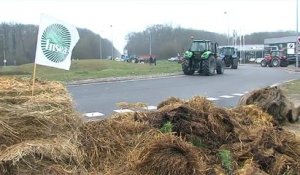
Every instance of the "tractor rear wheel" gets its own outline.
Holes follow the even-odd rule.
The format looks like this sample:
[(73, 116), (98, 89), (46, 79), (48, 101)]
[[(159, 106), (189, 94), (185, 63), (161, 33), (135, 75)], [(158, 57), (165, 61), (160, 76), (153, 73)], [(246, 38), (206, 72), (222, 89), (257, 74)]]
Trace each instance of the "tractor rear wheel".
[(211, 75), (213, 75), (215, 73), (216, 65), (216, 60), (213, 55), (211, 55), (207, 58), (209, 59), (203, 60), (203, 73), (208, 76)]
[(238, 67), (238, 59), (236, 58), (237, 59), (233, 59), (232, 62), (231, 69), (237, 69)]
[(182, 64), (182, 69), (184, 74), (187, 75), (193, 75), (195, 71), (192, 67), (192, 66), (189, 65), (192, 63), (188, 63), (191, 61), (184, 61)]
[(266, 67), (267, 65), (267, 61), (264, 59), (263, 59), (260, 64), (261, 64), (262, 67)]
[(279, 58), (276, 58), (276, 57), (272, 59), (271, 63), (272, 67), (279, 67), (280, 63), (280, 62)]

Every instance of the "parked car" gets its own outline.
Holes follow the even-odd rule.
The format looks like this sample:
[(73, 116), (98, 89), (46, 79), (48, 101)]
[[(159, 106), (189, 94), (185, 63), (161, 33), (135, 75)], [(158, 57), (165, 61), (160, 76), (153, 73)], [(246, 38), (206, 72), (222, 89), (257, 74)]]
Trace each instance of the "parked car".
[(255, 62), (256, 58), (251, 58), (250, 57), (249, 62)]
[(264, 58), (256, 58), (255, 63), (260, 64), (261, 62)]
[(177, 57), (172, 57), (167, 60), (169, 61), (179, 61), (179, 58)]

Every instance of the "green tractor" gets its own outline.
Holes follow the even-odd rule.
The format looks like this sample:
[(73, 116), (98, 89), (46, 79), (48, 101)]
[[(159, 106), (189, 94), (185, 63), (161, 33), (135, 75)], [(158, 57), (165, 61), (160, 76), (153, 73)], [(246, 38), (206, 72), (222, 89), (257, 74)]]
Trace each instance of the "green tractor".
[(193, 41), (190, 48), (184, 53), (184, 58), (182, 62), (182, 69), (184, 74), (187, 75), (193, 75), (196, 70), (199, 74), (203, 74), (208, 76), (213, 75), (214, 75), (216, 71), (217, 74), (223, 74), (224, 72), (224, 66), (223, 60), (219, 58), (217, 54), (217, 50), (218, 44), (216, 43), (212, 43), (211, 41), (207, 40), (193, 40)]

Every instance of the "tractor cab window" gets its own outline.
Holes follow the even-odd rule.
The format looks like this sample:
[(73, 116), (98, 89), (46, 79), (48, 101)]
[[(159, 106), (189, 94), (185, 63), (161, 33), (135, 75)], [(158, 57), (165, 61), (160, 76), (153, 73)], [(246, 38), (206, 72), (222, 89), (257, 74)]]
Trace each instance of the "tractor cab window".
[(206, 50), (206, 44), (203, 42), (193, 42), (191, 46), (191, 49), (189, 50), (194, 51), (198, 51), (202, 52)]
[(271, 54), (272, 57), (278, 56), (279, 58), (280, 54), (279, 52), (273, 51)]
[(234, 48), (222, 48), (221, 51), (222, 54), (227, 55), (231, 55), (235, 54), (235, 52)]

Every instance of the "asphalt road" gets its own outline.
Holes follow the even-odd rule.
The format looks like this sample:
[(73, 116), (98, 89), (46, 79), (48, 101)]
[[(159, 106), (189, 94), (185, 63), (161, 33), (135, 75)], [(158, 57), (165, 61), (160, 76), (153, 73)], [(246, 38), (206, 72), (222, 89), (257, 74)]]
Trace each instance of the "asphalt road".
[(287, 71), (283, 68), (263, 68), (257, 65), (240, 65), (237, 70), (225, 69), (224, 75), (204, 76), (199, 75), (189, 76), (181, 75), (169, 77), (158, 78), (139, 80), (131, 80), (112, 82), (102, 82), (87, 84), (69, 85), (68, 89), (72, 96), (75, 102), (76, 108), (79, 112), (85, 113), (98, 112), (108, 116), (113, 113), (117, 108), (116, 103), (121, 102), (127, 102), (132, 103), (141, 102), (151, 106), (156, 106), (162, 101), (170, 97), (178, 97), (182, 99), (188, 99), (194, 96), (205, 96), (212, 100), (218, 105), (224, 107), (231, 107), (236, 105), (241, 95), (255, 89), (284, 82), (295, 79), (300, 79), (300, 73)]

